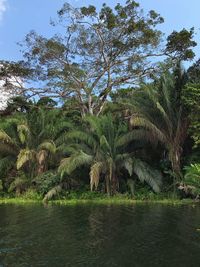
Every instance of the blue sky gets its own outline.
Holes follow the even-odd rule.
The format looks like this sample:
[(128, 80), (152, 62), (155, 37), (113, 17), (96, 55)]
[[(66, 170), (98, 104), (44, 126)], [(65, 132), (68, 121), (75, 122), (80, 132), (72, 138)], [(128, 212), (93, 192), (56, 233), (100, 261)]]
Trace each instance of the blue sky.
[[(49, 24), (50, 18), (56, 18), (56, 11), (60, 9), (65, 0), (0, 0), (0, 59), (9, 60), (19, 60), (23, 58), (16, 43), (23, 41), (25, 35), (32, 29), (41, 34), (47, 36), (51, 36), (52, 32), (52, 28)], [(166, 35), (170, 33), (174, 30), (181, 30), (183, 27), (188, 28), (194, 26), (196, 31), (195, 39), (199, 44), (200, 34), (200, 18), (199, 14), (200, 8), (200, 0), (138, 0), (142, 8), (146, 11), (153, 9), (162, 15), (165, 19), (165, 23), (160, 28)], [(70, 3), (77, 6), (82, 6), (90, 4), (101, 6), (101, 4), (105, 2), (109, 5), (116, 5), (118, 2), (123, 3), (126, 1), (116, 0), (118, 1), (110, 0), (106, 1), (102, 0), (95, 1), (91, 0), (71, 0)], [(197, 57), (200, 57), (199, 46), (195, 50)]]

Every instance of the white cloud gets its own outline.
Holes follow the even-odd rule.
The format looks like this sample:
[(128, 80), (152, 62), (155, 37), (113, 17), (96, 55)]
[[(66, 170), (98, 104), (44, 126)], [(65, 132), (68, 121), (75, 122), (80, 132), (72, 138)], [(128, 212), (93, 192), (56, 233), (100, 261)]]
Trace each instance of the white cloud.
[(7, 0), (0, 0), (0, 22), (3, 18), (3, 16), (7, 9)]

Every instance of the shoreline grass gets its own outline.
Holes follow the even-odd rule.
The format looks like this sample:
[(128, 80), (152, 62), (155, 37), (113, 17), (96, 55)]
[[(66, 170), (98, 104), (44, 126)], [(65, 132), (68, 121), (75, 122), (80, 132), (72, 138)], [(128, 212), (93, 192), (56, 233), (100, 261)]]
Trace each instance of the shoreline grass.
[(153, 204), (174, 205), (199, 205), (200, 203), (194, 200), (190, 199), (181, 199), (183, 200), (175, 199), (169, 199), (143, 200), (131, 199), (125, 198), (125, 199), (114, 197), (109, 198), (79, 199), (63, 199), (53, 200), (46, 202), (45, 202), (41, 199), (30, 199), (19, 197), (15, 197), (17, 198), (0, 198), (0, 204), (13, 204), (18, 205), (35, 204), (56, 205), (83, 205), (87, 204), (89, 205), (93, 204), (98, 205), (127, 205), (148, 204)]

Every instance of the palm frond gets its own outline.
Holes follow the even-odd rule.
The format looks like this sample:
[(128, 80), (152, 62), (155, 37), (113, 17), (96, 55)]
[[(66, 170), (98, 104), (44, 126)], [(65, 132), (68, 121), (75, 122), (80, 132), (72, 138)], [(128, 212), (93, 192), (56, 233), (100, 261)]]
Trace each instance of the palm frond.
[(83, 165), (87, 165), (91, 164), (92, 160), (93, 160), (93, 156), (87, 154), (82, 151), (78, 151), (78, 152), (74, 154), (67, 158), (64, 158), (61, 162), (58, 170), (61, 174), (62, 177), (64, 173), (71, 174), (74, 170)]
[(55, 134), (54, 132), (55, 139), (56, 138), (58, 137), (63, 133), (73, 129), (74, 127), (72, 123), (68, 121), (61, 121), (57, 123), (56, 122), (56, 127), (54, 127)]
[(96, 141), (92, 135), (86, 132), (77, 130), (75, 131), (76, 130), (69, 132), (62, 135), (57, 141), (59, 143), (69, 143), (69, 141), (71, 142), (72, 140), (76, 141), (81, 141), (85, 143), (91, 147), (95, 147), (96, 145)]
[(105, 136), (103, 134), (100, 138), (100, 146), (102, 150), (111, 152), (111, 148)]
[(14, 143), (12, 139), (4, 130), (0, 130), (0, 142), (5, 143), (12, 145), (14, 145)]
[(151, 168), (148, 164), (138, 159), (134, 159), (133, 164), (133, 169), (135, 173), (141, 182), (145, 182), (150, 185), (154, 192), (158, 193), (159, 192), (160, 192), (162, 184), (162, 176), (160, 172)]
[(147, 119), (140, 116), (136, 116), (132, 118), (131, 121), (132, 126), (137, 127), (143, 127), (148, 130), (149, 130), (151, 134), (153, 139), (157, 139), (162, 143), (166, 144), (167, 142), (166, 134), (161, 131), (157, 126)]
[(8, 192), (12, 192), (17, 189), (18, 189), (22, 190), (20, 189), (25, 188), (29, 185), (30, 181), (24, 176), (20, 177), (18, 177), (11, 183), (9, 187)]
[(5, 157), (0, 159), (0, 175), (1, 177), (6, 175), (9, 170), (13, 167), (14, 167), (15, 163), (15, 159), (11, 156), (7, 156)]
[(57, 147), (57, 152), (61, 152), (63, 154), (67, 155), (71, 155), (77, 153), (77, 151), (83, 150), (81, 151), (83, 151), (87, 154), (92, 154), (92, 150), (93, 151), (87, 144), (81, 143), (74, 143), (73, 145), (73, 143), (68, 145), (67, 144), (63, 144)]
[(55, 154), (56, 152), (56, 146), (54, 142), (52, 141), (44, 141), (44, 142), (40, 144), (38, 149), (41, 150), (45, 150), (52, 154)]
[(162, 115), (163, 119), (165, 121), (166, 127), (167, 125), (169, 132), (170, 130), (170, 136), (172, 133), (173, 127), (172, 122), (166, 111), (164, 109), (162, 105), (158, 102), (156, 102), (157, 109), (159, 110), (161, 115)]
[(52, 198), (56, 196), (62, 191), (62, 186), (60, 185), (58, 185), (54, 187), (45, 194), (43, 201), (45, 202), (52, 199)]
[(142, 129), (133, 129), (133, 130), (122, 135), (117, 138), (116, 143), (116, 147), (118, 148), (122, 147), (126, 147), (130, 142), (135, 141), (148, 141), (154, 143), (156, 143), (157, 139), (155, 139), (149, 131), (141, 128)]
[[(100, 138), (102, 134), (102, 127), (100, 125), (100, 121), (98, 117), (94, 116), (86, 116), (84, 119), (84, 121), (88, 123), (91, 129), (91, 132), (95, 132), (95, 135), (96, 133), (99, 138)], [(102, 115), (101, 119), (103, 117)]]
[(0, 143), (0, 154), (3, 155), (10, 155), (17, 156), (18, 152), (18, 147), (13, 146), (5, 143)]
[(23, 144), (26, 142), (30, 135), (30, 131), (29, 127), (25, 124), (20, 124), (22, 125), (18, 125), (17, 128), (18, 135), (21, 142)]
[(96, 190), (97, 188), (99, 183), (100, 177), (100, 175), (103, 169), (104, 164), (101, 162), (97, 162), (95, 163), (91, 166), (90, 173), (90, 188), (92, 192), (93, 188), (94, 186)]
[(133, 173), (133, 159), (129, 158), (128, 157), (125, 161), (124, 159), (124, 164), (125, 168), (128, 172), (131, 177)]
[(18, 171), (21, 168), (28, 162), (34, 161), (36, 157), (36, 154), (34, 150), (24, 149), (22, 150), (21, 150), (17, 158), (17, 164), (16, 164)]

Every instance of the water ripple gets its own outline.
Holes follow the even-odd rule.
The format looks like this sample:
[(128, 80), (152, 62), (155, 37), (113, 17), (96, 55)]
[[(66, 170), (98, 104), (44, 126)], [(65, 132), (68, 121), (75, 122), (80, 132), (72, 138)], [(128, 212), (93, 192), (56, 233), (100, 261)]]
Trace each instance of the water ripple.
[(39, 266), (58, 267), (67, 266), (71, 267), (82, 266), (124, 267), (137, 266), (187, 267), (198, 266), (200, 261), (199, 250), (200, 252), (200, 233), (196, 231), (200, 224), (200, 207), (193, 208), (187, 207), (174, 207), (158, 205), (98, 206), (83, 205), (66, 207), (58, 206), (44, 207), (39, 205), (27, 206), (4, 205), (0, 207), (0, 267), (22, 267)]

